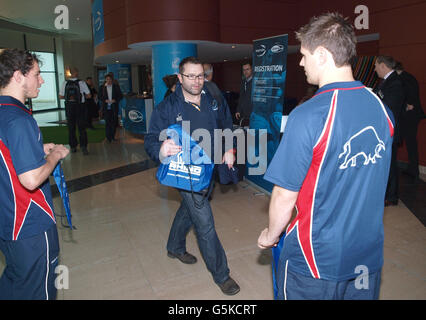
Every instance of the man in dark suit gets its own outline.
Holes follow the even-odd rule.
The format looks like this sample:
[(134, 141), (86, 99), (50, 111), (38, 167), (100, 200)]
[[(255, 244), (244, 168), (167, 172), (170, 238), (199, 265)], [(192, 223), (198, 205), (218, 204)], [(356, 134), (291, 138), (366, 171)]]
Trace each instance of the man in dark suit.
[(417, 80), (413, 75), (405, 71), (401, 63), (397, 62), (395, 69), (402, 80), (406, 96), (405, 104), (402, 112), (401, 123), (401, 136), (403, 140), (405, 140), (409, 162), (408, 168), (403, 172), (417, 180), (419, 176), (418, 150), (417, 141), (417, 133), (419, 121), (425, 118), (425, 115), (420, 102), (419, 87)]
[(375, 63), (375, 70), (379, 78), (384, 79), (379, 85), (375, 92), (380, 98), (392, 111), (395, 119), (395, 123), (394, 138), (392, 148), (392, 155), (388, 183), (385, 198), (385, 206), (394, 205), (398, 205), (398, 181), (397, 152), (398, 146), (401, 142), (400, 125), (403, 108), (405, 104), (405, 94), (403, 84), (397, 73), (394, 69), (396, 64), (395, 60), (389, 56), (378, 56)]
[(118, 124), (118, 104), (122, 97), (122, 93), (119, 86), (113, 82), (113, 77), (111, 74), (107, 74), (105, 78), (105, 84), (100, 87), (99, 92), (99, 101), (101, 102), (102, 112), (104, 116), (105, 122), (105, 129), (107, 141), (110, 143), (115, 139), (116, 128)]

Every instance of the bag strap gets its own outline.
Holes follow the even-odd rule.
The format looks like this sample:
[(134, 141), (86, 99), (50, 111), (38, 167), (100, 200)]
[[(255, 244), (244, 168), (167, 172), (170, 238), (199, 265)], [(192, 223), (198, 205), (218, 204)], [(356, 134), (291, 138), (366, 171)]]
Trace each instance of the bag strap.
[(205, 193), (202, 193), (203, 196), (201, 201), (196, 200), (194, 194), (192, 183), (192, 178), (189, 167), (191, 165), (187, 165), (185, 164), (186, 169), (187, 167), (190, 182), (191, 192), (192, 199), (194, 203), (194, 206), (198, 209), (202, 209), (204, 205), (205, 200), (209, 197), (212, 191), (214, 183), (213, 182), (214, 180), (212, 176), (212, 180), (211, 178), (209, 186)]

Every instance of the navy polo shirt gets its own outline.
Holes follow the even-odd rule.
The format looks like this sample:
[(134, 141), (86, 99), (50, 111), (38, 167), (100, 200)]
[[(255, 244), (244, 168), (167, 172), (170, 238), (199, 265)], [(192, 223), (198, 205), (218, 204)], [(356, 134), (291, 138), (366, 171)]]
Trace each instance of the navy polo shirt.
[(280, 144), (264, 176), (266, 180), (288, 190), (299, 192), (296, 204), (298, 214), (287, 228), (282, 254), (291, 271), (315, 278), (338, 281), (356, 278), (359, 266), (366, 266), (370, 273), (379, 271), (383, 263), (383, 222), (384, 200), (390, 164), (394, 126), (393, 116), (389, 109), (385, 107), (378, 97), (358, 81), (327, 84), (319, 89), (315, 96), (291, 112)]
[(0, 96), (0, 223), (0, 238), (7, 240), (14, 240), (32, 237), (45, 231), (56, 223), (53, 208), (52, 198), (48, 179), (38, 188), (32, 191), (25, 189), (19, 181), (18, 176), (23, 173), (39, 168), (46, 163), (42, 136), (38, 126), (30, 111), (19, 101), (9, 96)]

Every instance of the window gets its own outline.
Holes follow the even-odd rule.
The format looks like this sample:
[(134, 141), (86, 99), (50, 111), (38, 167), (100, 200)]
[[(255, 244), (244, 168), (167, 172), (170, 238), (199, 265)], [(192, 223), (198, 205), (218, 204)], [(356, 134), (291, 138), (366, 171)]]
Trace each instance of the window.
[(58, 92), (56, 76), (55, 59), (54, 53), (42, 52), (32, 52), (37, 55), (40, 61), (41, 61), (40, 66), (41, 75), (45, 83), (41, 87), (38, 97), (32, 100), (32, 107), (33, 111), (38, 111), (58, 108), (58, 97), (57, 92)]

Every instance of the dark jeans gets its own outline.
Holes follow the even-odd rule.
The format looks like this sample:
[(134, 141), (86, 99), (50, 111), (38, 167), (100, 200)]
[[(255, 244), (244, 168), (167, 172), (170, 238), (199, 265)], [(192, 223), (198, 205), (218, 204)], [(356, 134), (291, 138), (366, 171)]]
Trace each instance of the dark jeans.
[(78, 143), (76, 135), (76, 126), (78, 127), (79, 133), (80, 148), (86, 148), (88, 143), (86, 128), (86, 119), (85, 104), (71, 103), (66, 103), (66, 112), (67, 122), (69, 137), (69, 144), (71, 148), (77, 147)]
[[(212, 211), (209, 201), (205, 198), (204, 205), (200, 210), (195, 206), (190, 192), (180, 190), (182, 201), (174, 219), (170, 232), (167, 244), (167, 250), (175, 254), (182, 254), (186, 252), (186, 236), (192, 226), (194, 226), (196, 236), (201, 253), (208, 270), (212, 273), (213, 278), (216, 283), (222, 283), (228, 279), (229, 275), (229, 271), (225, 252), (216, 233)], [(201, 201), (203, 195), (199, 194), (194, 194), (195, 200)]]

